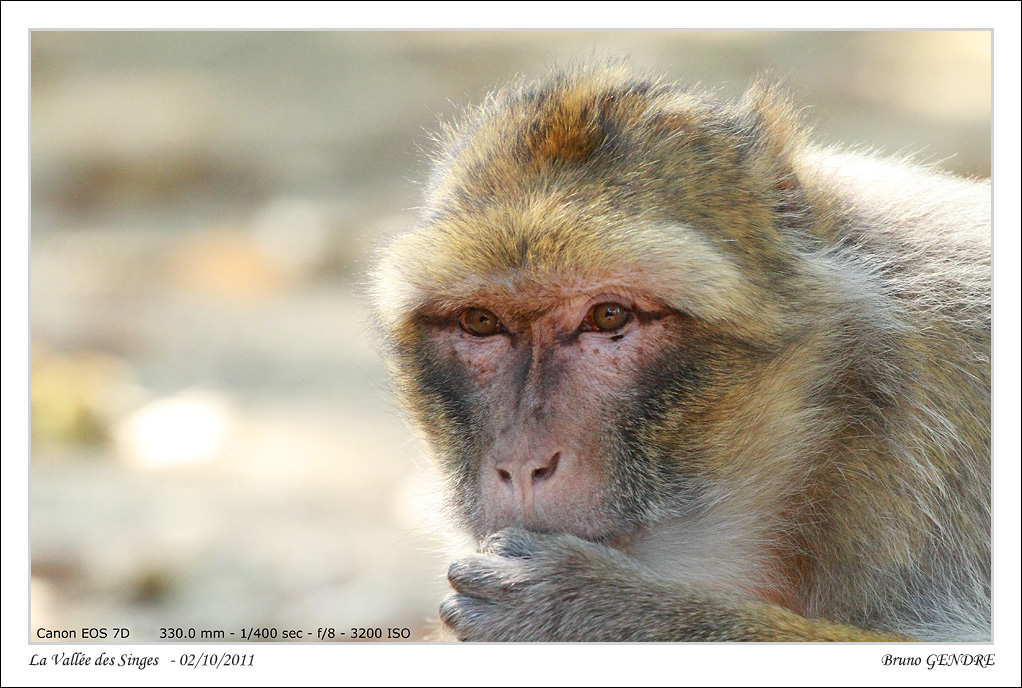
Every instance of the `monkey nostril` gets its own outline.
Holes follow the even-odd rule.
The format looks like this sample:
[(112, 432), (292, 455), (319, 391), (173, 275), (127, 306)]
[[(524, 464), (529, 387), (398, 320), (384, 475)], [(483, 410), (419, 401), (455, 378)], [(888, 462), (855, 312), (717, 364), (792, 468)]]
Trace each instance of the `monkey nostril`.
[(511, 473), (507, 471), (502, 469), (498, 469), (498, 474), (502, 482), (510, 484), (512, 482), (512, 478)]
[(559, 460), (560, 455), (558, 451), (551, 459), (547, 465), (534, 469), (531, 476), (533, 482), (538, 482), (550, 478), (556, 470)]

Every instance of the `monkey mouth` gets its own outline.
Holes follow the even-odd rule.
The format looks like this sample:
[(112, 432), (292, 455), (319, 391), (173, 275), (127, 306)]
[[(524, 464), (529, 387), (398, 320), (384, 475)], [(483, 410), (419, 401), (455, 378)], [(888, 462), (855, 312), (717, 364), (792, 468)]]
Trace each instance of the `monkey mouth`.
[(488, 537), (507, 528), (516, 528), (542, 534), (565, 534), (574, 536), (586, 541), (605, 546), (627, 554), (632, 550), (637, 542), (641, 541), (644, 532), (649, 528), (645, 525), (624, 523), (603, 523), (600, 530), (553, 524), (535, 519), (517, 517), (488, 524), (478, 524), (473, 528), (477, 544), (481, 544)]

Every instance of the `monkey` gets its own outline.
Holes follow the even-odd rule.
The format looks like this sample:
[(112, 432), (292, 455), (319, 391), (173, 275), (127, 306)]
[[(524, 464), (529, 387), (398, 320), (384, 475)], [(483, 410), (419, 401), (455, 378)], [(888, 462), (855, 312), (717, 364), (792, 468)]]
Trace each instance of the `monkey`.
[(446, 512), (478, 548), (451, 563), (439, 620), (452, 638), (469, 641), (981, 641), (990, 638), (990, 181), (965, 180), (909, 160), (818, 144), (784, 88), (762, 78), (733, 101), (639, 73), (615, 63), (578, 66), (504, 86), (441, 132), (418, 221), (382, 249), (372, 276), (373, 313), (394, 388), (441, 476)]

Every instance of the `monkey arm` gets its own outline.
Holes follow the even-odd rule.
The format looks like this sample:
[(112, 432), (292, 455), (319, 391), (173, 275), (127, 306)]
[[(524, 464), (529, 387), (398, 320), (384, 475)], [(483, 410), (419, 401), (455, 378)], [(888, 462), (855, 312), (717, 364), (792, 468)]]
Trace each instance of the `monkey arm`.
[(662, 578), (618, 551), (566, 534), (542, 534), (508, 528), (488, 538), (476, 555), (455, 562), (449, 569), (449, 580), (455, 591), (441, 604), (441, 619), (459, 640), (482, 641), (897, 641), (909, 639), (892, 633), (880, 633), (802, 617), (773, 604), (732, 595), (697, 590)]

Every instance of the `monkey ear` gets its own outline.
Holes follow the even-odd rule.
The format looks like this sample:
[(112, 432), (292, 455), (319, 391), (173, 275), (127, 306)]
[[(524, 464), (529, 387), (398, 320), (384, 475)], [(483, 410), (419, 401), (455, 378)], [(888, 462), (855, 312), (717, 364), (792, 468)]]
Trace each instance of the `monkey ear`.
[(744, 118), (751, 130), (748, 140), (750, 147), (747, 163), (752, 179), (761, 180), (767, 185), (762, 190), (767, 196), (776, 198), (776, 207), (785, 219), (781, 224), (793, 224), (803, 213), (805, 203), (797, 170), (799, 166), (798, 155), (809, 146), (810, 132), (801, 120), (787, 92), (776, 82), (766, 78), (762, 78), (753, 83), (743, 98), (742, 107)]
[(775, 81), (760, 79), (753, 83), (742, 99), (742, 112), (749, 118), (755, 133), (751, 140), (753, 147), (753, 160), (767, 166), (754, 171), (761, 172), (764, 178), (772, 177), (771, 170), (778, 165), (790, 168), (794, 166), (793, 154), (806, 148), (809, 142), (809, 132), (802, 122), (787, 92)]

